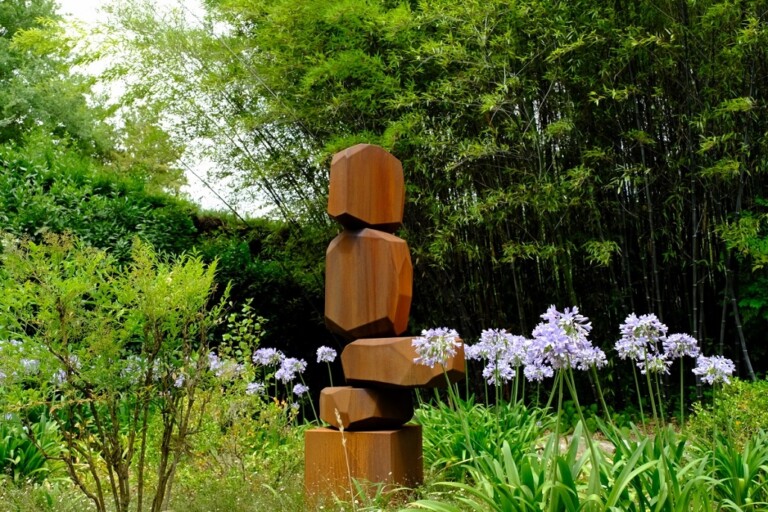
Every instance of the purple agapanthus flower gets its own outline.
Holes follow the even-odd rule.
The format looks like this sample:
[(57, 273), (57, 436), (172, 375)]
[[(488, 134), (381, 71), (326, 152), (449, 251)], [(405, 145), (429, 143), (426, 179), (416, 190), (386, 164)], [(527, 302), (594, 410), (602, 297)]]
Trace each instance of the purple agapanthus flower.
[(608, 363), (606, 355), (604, 351), (597, 347), (585, 347), (578, 355), (576, 359), (576, 365), (579, 370), (587, 371), (593, 367), (598, 368), (604, 368)]
[(261, 382), (250, 382), (246, 387), (245, 393), (248, 395), (262, 395), (265, 391), (265, 384)]
[(503, 361), (513, 367), (524, 364), (528, 340), (521, 336), (511, 334), (503, 329), (487, 329), (482, 331), (480, 341), (476, 344), (472, 346), (465, 346), (465, 358), (472, 360), (484, 360), (490, 362), (498, 362)]
[(332, 363), (336, 359), (337, 355), (336, 350), (326, 346), (322, 346), (317, 349), (317, 363)]
[(731, 360), (722, 356), (713, 356), (709, 357), (701, 356), (697, 359), (697, 366), (692, 370), (694, 374), (699, 375), (703, 381), (709, 384), (723, 383), (730, 384), (730, 378), (735, 370), (735, 365)]
[(572, 368), (587, 369), (597, 364), (602, 364), (605, 358), (600, 349), (593, 347), (587, 337), (591, 329), (591, 324), (586, 317), (580, 314), (577, 307), (565, 308), (563, 312), (558, 311), (553, 305), (541, 316), (545, 321), (538, 324), (532, 334), (533, 338), (527, 350), (525, 375), (530, 380), (540, 380), (547, 376), (553, 375), (555, 370)]
[(658, 353), (658, 343), (664, 341), (668, 329), (667, 326), (660, 322), (654, 314), (646, 314), (639, 317), (635, 314), (631, 313), (620, 326), (621, 339), (615, 343), (615, 347), (621, 359), (630, 359), (634, 361), (640, 360), (645, 358), (648, 353)]
[(259, 348), (253, 354), (252, 359), (255, 364), (262, 366), (275, 366), (281, 363), (285, 358), (284, 354), (281, 351), (274, 348)]
[(216, 372), (222, 368), (223, 363), (219, 357), (215, 352), (209, 352), (208, 354), (209, 368), (211, 371)]
[(497, 361), (504, 356), (508, 350), (512, 342), (512, 335), (503, 329), (487, 329), (482, 331), (480, 341), (474, 346), (472, 351), (470, 351), (471, 357), (464, 355), (469, 359), (482, 359), (488, 361)]
[[(67, 375), (64, 369), (59, 369), (52, 375), (51, 380), (54, 385), (59, 385), (63, 384), (66, 380)], [(5, 376), (0, 371), (0, 375)]]
[(285, 358), (282, 362), (280, 367), (275, 374), (275, 378), (280, 381), (286, 383), (294, 380), (297, 375), (303, 373), (306, 369), (307, 363), (303, 359), (291, 358)]
[(554, 374), (554, 370), (550, 366), (542, 365), (526, 365), (524, 369), (524, 374), (527, 380), (532, 381), (540, 382), (547, 378), (551, 378)]
[(642, 374), (646, 374), (647, 372), (669, 374), (669, 368), (672, 362), (672, 361), (667, 358), (666, 354), (658, 353), (648, 353), (644, 359), (640, 359), (636, 363)]
[(40, 366), (40, 362), (36, 359), (26, 358), (22, 358), (20, 362), (25, 373), (28, 374), (34, 374), (38, 373)]
[(413, 339), (412, 344), (416, 351), (418, 357), (414, 358), (414, 363), (426, 365), (431, 368), (438, 364), (443, 366), (447, 365), (449, 359), (455, 356), (457, 350), (462, 344), (458, 334), (455, 330), (446, 328), (436, 328), (422, 331), (421, 336)]
[(491, 362), (485, 367), (482, 373), (483, 378), (485, 378), (488, 384), (494, 386), (500, 386), (514, 378), (516, 374), (515, 370), (508, 364), (500, 364)]
[(688, 334), (680, 333), (670, 334), (662, 343), (665, 353), (668, 358), (675, 359), (685, 356), (694, 357), (698, 357), (700, 353), (697, 340)]
[(299, 383), (297, 383), (293, 388), (293, 393), (297, 396), (301, 396), (305, 394), (309, 391), (309, 387), (303, 384)]

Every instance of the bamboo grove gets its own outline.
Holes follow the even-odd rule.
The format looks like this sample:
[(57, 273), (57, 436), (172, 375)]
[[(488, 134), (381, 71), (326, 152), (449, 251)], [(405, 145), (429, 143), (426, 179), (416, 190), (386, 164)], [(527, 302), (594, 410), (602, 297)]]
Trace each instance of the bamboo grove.
[(408, 186), (405, 226), (401, 234), (412, 248), (415, 271), (413, 329), (447, 324), (470, 336), (492, 325), (528, 333), (547, 304), (577, 305), (595, 321), (595, 337), (607, 345), (618, 335), (612, 330), (629, 312), (654, 313), (674, 330), (690, 332), (707, 346), (740, 360), (742, 376), (758, 370), (768, 363), (762, 341), (768, 310), (768, 249), (766, 175), (768, 163), (768, 1), (693, 0), (617, 2), (594, 0), (327, 0), (208, 0), (205, 20), (154, 19), (151, 10), (137, 5), (119, 12), (119, 23), (134, 34), (126, 43), (144, 62), (124, 70), (142, 78), (129, 99), (174, 112), (176, 136), (212, 139), (209, 151), (221, 164), (222, 174), (235, 174), (240, 187), (253, 186), (288, 220), (317, 227), (317, 240), (307, 241), (312, 251), (296, 257), (320, 259), (333, 230), (324, 213), (329, 158), (334, 152), (357, 142), (379, 143), (403, 161)]

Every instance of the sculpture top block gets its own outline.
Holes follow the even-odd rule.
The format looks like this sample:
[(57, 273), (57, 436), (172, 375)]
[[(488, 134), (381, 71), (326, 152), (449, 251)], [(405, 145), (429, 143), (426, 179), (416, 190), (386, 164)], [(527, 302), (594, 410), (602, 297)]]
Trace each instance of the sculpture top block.
[(346, 228), (355, 230), (367, 227), (391, 233), (402, 225), (405, 197), (405, 188), (402, 164), (398, 159), (379, 146), (364, 144), (358, 144), (334, 155), (331, 165), (328, 205), (328, 214)]

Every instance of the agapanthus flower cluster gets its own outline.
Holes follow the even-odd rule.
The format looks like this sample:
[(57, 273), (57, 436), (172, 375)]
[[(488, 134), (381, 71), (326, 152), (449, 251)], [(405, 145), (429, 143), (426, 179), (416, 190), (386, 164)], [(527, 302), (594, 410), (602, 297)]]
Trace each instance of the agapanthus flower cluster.
[(458, 334), (455, 330), (446, 328), (436, 328), (422, 331), (421, 336), (413, 339), (412, 344), (416, 351), (418, 357), (414, 359), (414, 363), (426, 365), (432, 368), (437, 364), (446, 366), (449, 359), (455, 356), (457, 350), (462, 344)]
[(32, 375), (38, 373), (40, 366), (39, 360), (30, 358), (23, 358), (19, 361), (25, 374)]
[(306, 369), (307, 363), (303, 359), (299, 359), (290, 357), (283, 359), (280, 367), (275, 374), (276, 379), (284, 383), (288, 383), (295, 379), (297, 375), (302, 374)]
[(620, 326), (621, 338), (615, 345), (618, 354), (621, 359), (631, 359), (635, 361), (645, 359), (646, 355), (650, 353), (659, 353), (658, 344), (664, 340), (668, 329), (665, 324), (661, 323), (654, 314), (648, 314), (637, 317), (636, 313), (631, 313)]
[(248, 395), (261, 395), (265, 393), (266, 387), (264, 383), (260, 382), (251, 382), (247, 384), (245, 392)]
[(214, 352), (209, 352), (207, 358), (208, 356), (208, 365), (210, 371), (215, 372), (219, 370), (223, 366), (223, 362), (218, 355)]
[(489, 385), (500, 386), (514, 378), (516, 374), (515, 370), (507, 364), (503, 365), (495, 365), (491, 363), (486, 366), (483, 370), (482, 375)]
[(528, 348), (527, 354), (525, 376), (531, 380), (539, 380), (554, 374), (554, 370), (574, 368), (585, 370), (595, 366), (603, 366), (606, 361), (605, 355), (601, 349), (593, 346), (587, 337), (591, 329), (591, 324), (586, 317), (580, 314), (577, 307), (565, 308), (563, 312), (558, 311), (553, 304), (541, 317), (545, 320), (536, 326), (532, 334), (533, 338)]
[(546, 378), (550, 378), (554, 376), (554, 371), (552, 367), (544, 365), (527, 365), (524, 369), (524, 375), (528, 381), (542, 382)]
[(668, 359), (666, 354), (662, 353), (648, 353), (645, 357), (636, 361), (636, 364), (643, 375), (647, 372), (659, 374), (669, 374), (669, 367), (671, 366), (672, 360)]
[(516, 368), (523, 365), (525, 361), (528, 342), (524, 337), (511, 334), (503, 329), (488, 329), (482, 331), (480, 340), (477, 344), (465, 347), (465, 357), (469, 360), (481, 360), (487, 363), (483, 371), (483, 376), (490, 385), (500, 385), (509, 381), (516, 376)]
[(262, 366), (276, 366), (282, 363), (286, 356), (281, 351), (274, 348), (259, 348), (253, 354), (252, 359), (254, 364)]
[(731, 360), (722, 356), (713, 356), (709, 357), (701, 356), (697, 360), (697, 366), (693, 369), (693, 373), (701, 377), (703, 381), (709, 384), (723, 383), (730, 384), (730, 378), (735, 370), (735, 365)]
[(653, 314), (649, 314), (638, 316), (631, 312), (620, 327), (621, 339), (616, 342), (615, 347), (620, 358), (633, 360), (643, 374), (647, 372), (668, 374), (673, 360), (684, 356), (695, 357), (699, 355), (698, 342), (689, 334), (677, 333), (667, 336), (668, 328)]
[(208, 357), (209, 369), (217, 378), (221, 378), (229, 380), (233, 379), (239, 375), (244, 369), (244, 365), (232, 359), (222, 359), (214, 352), (209, 352)]
[(697, 357), (700, 355), (700, 351), (697, 340), (688, 334), (680, 333), (670, 334), (662, 343), (665, 353), (671, 358), (679, 358), (684, 356), (693, 357)]
[(144, 373), (147, 368), (147, 362), (141, 357), (135, 354), (131, 354), (126, 357), (124, 366), (121, 372), (121, 376), (127, 378), (135, 378)]
[(303, 384), (299, 383), (297, 383), (293, 388), (293, 393), (297, 396), (301, 396), (305, 394), (309, 391), (309, 387)]
[(327, 363), (332, 363), (336, 359), (337, 355), (336, 350), (326, 346), (322, 346), (317, 349), (317, 362), (320, 363), (324, 362)]

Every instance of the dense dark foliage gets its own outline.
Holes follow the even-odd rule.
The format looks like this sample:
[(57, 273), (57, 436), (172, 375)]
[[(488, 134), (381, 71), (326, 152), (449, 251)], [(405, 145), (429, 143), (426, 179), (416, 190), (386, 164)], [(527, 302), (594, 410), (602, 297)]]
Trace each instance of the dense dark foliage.
[[(412, 327), (449, 324), (471, 337), (490, 325), (528, 333), (547, 304), (576, 304), (595, 321), (595, 335), (606, 347), (617, 335), (615, 328), (630, 311), (655, 313), (675, 331), (687, 331), (745, 364), (749, 350), (766, 367), (758, 344), (748, 342), (765, 327), (767, 298), (762, 285), (766, 255), (765, 200), (766, 132), (766, 3), (759, 1), (565, 2), (547, 0), (463, 2), (436, 0), (411, 1), (295, 0), (262, 1), (212, 0), (206, 3), (218, 30), (153, 22), (151, 14), (138, 8), (122, 11), (122, 27), (136, 31), (131, 47), (144, 57), (142, 98), (185, 113), (178, 133), (206, 136), (219, 142), (218, 156), (227, 172), (235, 171), (262, 190), (288, 219), (316, 226), (330, 240), (334, 233), (323, 212), (330, 154), (356, 142), (380, 143), (403, 161), (409, 188), (405, 227), (401, 233), (412, 249), (416, 271)], [(176, 80), (159, 80), (157, 63), (175, 71)]]

